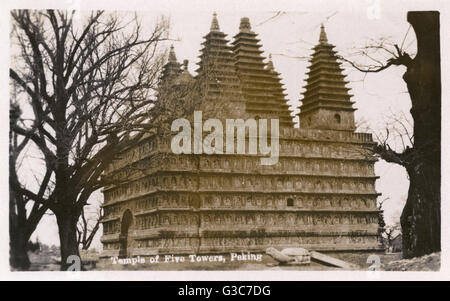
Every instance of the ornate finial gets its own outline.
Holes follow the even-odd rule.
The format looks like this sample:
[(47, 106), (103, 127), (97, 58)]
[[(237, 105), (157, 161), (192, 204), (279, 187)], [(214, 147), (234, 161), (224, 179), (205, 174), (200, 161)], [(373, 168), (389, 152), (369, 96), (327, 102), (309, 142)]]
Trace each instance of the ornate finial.
[(175, 84), (178, 85), (183, 85), (187, 84), (193, 80), (193, 78), (191, 74), (189, 73), (188, 68), (188, 64), (190, 62), (186, 59), (184, 60), (183, 61), (183, 70), (180, 75), (176, 78)]
[(213, 14), (213, 17), (210, 30), (213, 31), (220, 31), (219, 24), (217, 18), (217, 14), (215, 11)]
[(272, 59), (272, 55), (270, 53), (269, 55), (269, 60), (267, 66), (268, 70), (273, 71), (274, 69), (274, 67)]
[(321, 29), (320, 33), (319, 42), (321, 44), (327, 44), (328, 42), (327, 35), (326, 35), (323, 23), (321, 25)]
[(244, 17), (240, 19), (240, 24), (239, 28), (240, 32), (249, 32), (251, 31), (251, 27), (250, 22), (248, 17)]
[(170, 46), (169, 59), (168, 58), (169, 62), (174, 63), (178, 62), (177, 61), (177, 60), (174, 50), (174, 46), (172, 45)]

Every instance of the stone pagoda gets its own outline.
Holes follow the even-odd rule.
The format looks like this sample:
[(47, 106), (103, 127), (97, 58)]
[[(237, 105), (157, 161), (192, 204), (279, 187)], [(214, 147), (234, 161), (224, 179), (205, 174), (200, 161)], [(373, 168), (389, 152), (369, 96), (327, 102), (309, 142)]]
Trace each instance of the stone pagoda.
[(209, 116), (221, 119), (235, 117), (241, 117), (245, 118), (245, 99), (242, 92), (241, 85), (237, 72), (235, 58), (226, 36), (220, 29), (216, 13), (214, 13), (209, 33), (204, 36), (205, 41), (202, 43), (203, 47), (201, 50), (200, 60), (196, 78), (201, 88), (200, 96), (203, 100), (201, 108), (204, 113), (204, 118)]
[(171, 45), (168, 57), (168, 62), (163, 67), (162, 74), (160, 80), (163, 84), (166, 83), (170, 82), (174, 79), (178, 77), (182, 72), (181, 65), (177, 60), (173, 45)]
[(233, 51), (235, 59), (235, 65), (237, 69), (241, 84), (241, 88), (244, 94), (246, 101), (246, 111), (257, 119), (262, 118), (268, 118), (266, 119), (276, 118), (280, 120), (280, 125), (284, 126), (293, 127), (293, 123), (283, 88), (278, 73), (276, 73), (273, 67), (273, 63), (268, 64), (264, 63), (260, 42), (257, 38), (257, 34), (253, 32), (248, 18), (242, 18), (239, 28), (239, 33), (234, 36), (233, 45)]
[(336, 51), (333, 50), (334, 46), (329, 43), (323, 25), (321, 25), (319, 44), (313, 48), (314, 52), (310, 60), (311, 64), (309, 68), (307, 83), (302, 101), (301, 111), (299, 115), (300, 119), (300, 127), (306, 129), (328, 129), (350, 131), (355, 131), (354, 111), (357, 110), (351, 106), (354, 102), (350, 101), (351, 96), (348, 92), (350, 89), (345, 86), (348, 82), (344, 80), (343, 70), (337, 60)]
[[(164, 72), (176, 65), (171, 81), (175, 83), (182, 77), (202, 85), (202, 106), (212, 110), (207, 114), (220, 118), (278, 118), (280, 122), (280, 153), (278, 164), (265, 166), (260, 164), (260, 155), (234, 154), (172, 154), (169, 141), (155, 135), (144, 138), (140, 145), (125, 152), (109, 167), (106, 173), (120, 175), (122, 171), (137, 167), (145, 172), (137, 174), (132, 180), (120, 185), (113, 185), (104, 189), (103, 256), (141, 256), (159, 254), (178, 254), (223, 253), (244, 251), (261, 252), (268, 248), (300, 247), (327, 252), (371, 252), (381, 250), (377, 234), (379, 213), (376, 204), (374, 158), (364, 151), (374, 143), (370, 134), (355, 132), (354, 112), (342, 70), (322, 25), (318, 44), (314, 49), (300, 113), (300, 128), (293, 127), (280, 78), (271, 61), (265, 62), (256, 34), (252, 31), (248, 18), (242, 18), (238, 33), (230, 47), (214, 13), (210, 31), (205, 37), (196, 78), (188, 74), (187, 67), (181, 72), (172, 50)], [(229, 104), (229, 111), (222, 108), (223, 103)]]

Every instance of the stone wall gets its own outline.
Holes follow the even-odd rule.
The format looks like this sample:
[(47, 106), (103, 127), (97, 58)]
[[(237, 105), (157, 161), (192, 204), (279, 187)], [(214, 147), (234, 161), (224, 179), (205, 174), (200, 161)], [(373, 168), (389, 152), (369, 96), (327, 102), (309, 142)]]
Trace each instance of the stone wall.
[(133, 224), (128, 233), (129, 247), (132, 255), (147, 255), (161, 253), (209, 253), (245, 250), (261, 251), (270, 246), (281, 247), (301, 247), (318, 250), (377, 250), (378, 211), (376, 207), (375, 175), (373, 165), (375, 161), (364, 149), (372, 143), (370, 134), (319, 130), (280, 129), (280, 156), (278, 164), (267, 166), (260, 165), (260, 156), (250, 155), (175, 155), (170, 152), (168, 140), (149, 136), (139, 147), (126, 152), (108, 170), (108, 174), (115, 174), (118, 178), (128, 176), (125, 184), (104, 188), (105, 195), (103, 230), (104, 256), (116, 256), (121, 246), (121, 219), (126, 209), (133, 213)]

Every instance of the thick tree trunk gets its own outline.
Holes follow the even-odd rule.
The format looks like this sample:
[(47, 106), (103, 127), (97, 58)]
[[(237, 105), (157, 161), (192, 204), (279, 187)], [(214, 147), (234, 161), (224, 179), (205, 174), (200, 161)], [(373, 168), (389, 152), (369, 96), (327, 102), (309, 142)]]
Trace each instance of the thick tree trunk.
[[(11, 268), (19, 270), (26, 270), (30, 267), (30, 262), (27, 254), (28, 248), (27, 244), (29, 237), (27, 234), (25, 229), (26, 215), (23, 208), (18, 208), (16, 202), (20, 201), (17, 196), (10, 185), (9, 216), (9, 223), (10, 245), (10, 264)], [(10, 181), (14, 180), (10, 175)]]
[(441, 232), (440, 199), (440, 190), (441, 176), (440, 169), (441, 161), (440, 157), (441, 121), (441, 93), (440, 58), (439, 12), (408, 12), (408, 21), (414, 29), (417, 37), (418, 53), (412, 61), (403, 77), (407, 84), (412, 103), (411, 113), (414, 121), (414, 146), (403, 154), (407, 159), (406, 167), (410, 181), (410, 185), (407, 202), (401, 216), (403, 247), (403, 257), (409, 258), (427, 254), (441, 250), (440, 239)]
[(56, 215), (59, 232), (61, 255), (61, 271), (67, 271), (70, 267), (72, 271), (73, 270), (78, 270), (77, 265), (81, 270), (82, 266), (79, 251), (79, 246), (77, 240), (77, 233), (76, 228), (78, 217), (77, 215), (71, 212), (63, 211), (65, 212), (54, 214)]
[(28, 242), (28, 237), (26, 237), (24, 231), (21, 231), (21, 229), (16, 229), (13, 225), (13, 228), (10, 222), (10, 264), (13, 269), (22, 270), (28, 270), (30, 263), (27, 252), (28, 248), (27, 244)]
[(425, 255), (433, 252), (440, 251), (440, 225), (440, 206), (439, 187), (434, 187), (437, 180), (440, 175), (436, 175), (436, 169), (431, 167), (423, 167), (409, 173), (410, 179), (410, 185), (407, 202), (401, 216), (403, 251), (403, 257), (408, 258)]

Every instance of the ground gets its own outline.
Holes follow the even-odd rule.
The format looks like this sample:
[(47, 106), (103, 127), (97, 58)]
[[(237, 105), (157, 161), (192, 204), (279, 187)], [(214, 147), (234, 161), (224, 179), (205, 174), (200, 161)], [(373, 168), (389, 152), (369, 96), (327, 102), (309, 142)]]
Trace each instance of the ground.
[[(227, 256), (227, 262), (190, 262), (188, 256), (185, 256), (185, 263), (163, 263), (161, 259), (159, 263), (149, 263), (148, 260), (144, 263), (128, 264), (113, 264), (112, 259), (104, 259), (97, 262), (91, 259), (96, 255), (90, 253), (83, 258), (89, 258), (91, 263), (85, 265), (86, 270), (106, 271), (111, 270), (149, 270), (153, 271), (174, 270), (212, 271), (217, 270), (310, 270), (314, 271), (323, 270), (341, 270), (338, 268), (324, 265), (316, 262), (312, 262), (308, 265), (294, 266), (280, 265), (268, 255), (264, 255), (261, 261), (235, 261), (231, 262)], [(386, 271), (439, 271), (440, 267), (440, 253), (436, 253), (417, 258), (406, 260), (401, 260), (401, 253), (392, 253), (390, 254), (378, 254), (381, 266), (381, 270)], [(41, 270), (59, 270), (58, 258), (51, 254), (29, 253), (32, 264), (30, 270), (36, 271)], [(329, 254), (329, 255), (360, 266), (361, 270), (368, 270), (374, 261), (367, 263), (368, 254)]]
[(28, 252), (28, 256), (31, 263), (29, 270), (34, 271), (57, 271), (61, 268), (59, 264), (60, 258), (58, 252), (46, 249), (47, 250), (41, 250), (37, 252)]
[(416, 258), (392, 261), (382, 265), (382, 269), (388, 271), (440, 271), (440, 261), (441, 252), (431, 254)]

